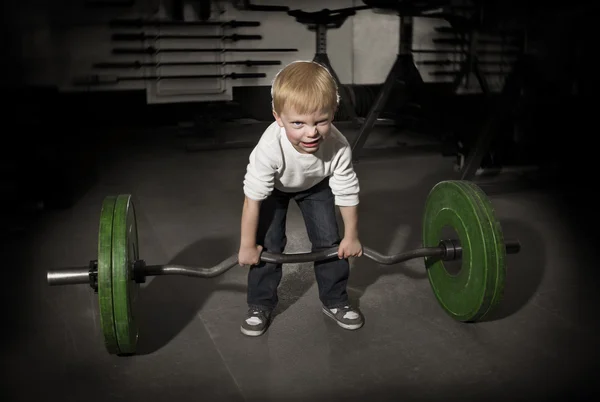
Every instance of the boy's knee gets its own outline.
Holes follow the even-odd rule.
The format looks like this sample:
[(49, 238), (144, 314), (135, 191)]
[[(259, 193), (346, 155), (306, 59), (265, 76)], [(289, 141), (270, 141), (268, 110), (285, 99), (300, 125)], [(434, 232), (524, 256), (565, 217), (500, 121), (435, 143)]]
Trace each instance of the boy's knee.
[(262, 245), (265, 250), (274, 253), (283, 253), (284, 250), (287, 244), (287, 239), (286, 237), (278, 239), (271, 238), (267, 237)]
[(338, 247), (341, 241), (341, 239), (337, 236), (332, 236), (327, 238), (328, 237), (318, 239), (312, 242), (312, 247), (313, 251), (317, 251), (330, 248), (337, 247)]

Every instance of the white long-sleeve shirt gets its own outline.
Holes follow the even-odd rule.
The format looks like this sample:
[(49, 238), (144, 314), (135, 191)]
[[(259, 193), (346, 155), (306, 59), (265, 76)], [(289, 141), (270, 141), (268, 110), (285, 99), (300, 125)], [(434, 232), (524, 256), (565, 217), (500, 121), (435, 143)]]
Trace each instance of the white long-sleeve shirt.
[(313, 154), (304, 154), (297, 151), (286, 136), (285, 130), (274, 121), (265, 131), (250, 155), (245, 176), (243, 182), (243, 189), (246, 196), (251, 199), (259, 201), (268, 197), (275, 188), (284, 192), (295, 192), (307, 190), (329, 176), (329, 185), (335, 198), (335, 204), (339, 206), (353, 206), (359, 204), (359, 182), (352, 165), (351, 148), (346, 138), (332, 125), (330, 133), (321, 143), (318, 150)]

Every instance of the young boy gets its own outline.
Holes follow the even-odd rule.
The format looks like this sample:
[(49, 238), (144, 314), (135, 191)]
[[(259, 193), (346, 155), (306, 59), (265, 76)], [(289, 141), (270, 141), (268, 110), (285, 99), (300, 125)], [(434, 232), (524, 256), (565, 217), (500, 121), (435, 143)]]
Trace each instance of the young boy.
[[(347, 139), (331, 124), (339, 102), (336, 82), (325, 67), (310, 61), (297, 61), (287, 66), (276, 75), (272, 87), (272, 107), (275, 120), (265, 131), (250, 155), (243, 187), (245, 195), (241, 223), (241, 240), (237, 263), (249, 266), (247, 300), (249, 310), (241, 326), (241, 333), (250, 336), (261, 336), (268, 327), (272, 312), (278, 302), (277, 289), (282, 277), (282, 265), (278, 264), (259, 262), (261, 250), (282, 254), (286, 245), (286, 218), (289, 202), (292, 198), (301, 210), (313, 252), (338, 246), (338, 259), (314, 262), (314, 270), (323, 312), (344, 328), (354, 330), (363, 326), (363, 315), (349, 304), (346, 286), (349, 276), (348, 257), (361, 257), (362, 250), (357, 227), (357, 206), (359, 202), (359, 183), (352, 165), (351, 150)], [(335, 211), (336, 204), (340, 209), (344, 225), (344, 237), (340, 238)]]

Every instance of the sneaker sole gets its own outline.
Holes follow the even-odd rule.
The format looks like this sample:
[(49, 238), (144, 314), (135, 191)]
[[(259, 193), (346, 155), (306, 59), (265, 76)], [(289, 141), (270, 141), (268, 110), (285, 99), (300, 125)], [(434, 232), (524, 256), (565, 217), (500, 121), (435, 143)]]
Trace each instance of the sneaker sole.
[(266, 328), (262, 330), (250, 330), (243, 328), (245, 327), (240, 327), (241, 332), (245, 335), (254, 337), (259, 336), (265, 333), (267, 328)]
[(345, 329), (351, 330), (355, 330), (360, 328), (364, 325), (364, 321), (356, 324), (346, 324), (337, 320), (333, 314), (327, 309), (325, 307), (321, 307), (324, 314), (332, 319), (341, 327)]

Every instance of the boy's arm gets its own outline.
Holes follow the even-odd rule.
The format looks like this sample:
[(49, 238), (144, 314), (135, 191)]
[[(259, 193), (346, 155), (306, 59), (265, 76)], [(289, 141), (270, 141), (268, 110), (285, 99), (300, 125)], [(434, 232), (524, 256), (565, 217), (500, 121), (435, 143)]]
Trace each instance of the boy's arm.
[(250, 266), (258, 264), (260, 261), (260, 254), (262, 250), (262, 246), (256, 244), (256, 236), (258, 224), (261, 201), (253, 200), (246, 196), (244, 201), (242, 214), (240, 244), (238, 255), (238, 263), (243, 266)]
[(340, 210), (344, 224), (344, 235), (339, 247), (338, 256), (344, 258), (355, 256), (360, 257), (362, 254), (362, 246), (359, 239), (358, 226), (358, 213), (359, 195), (360, 187), (356, 173), (353, 168), (351, 150), (348, 143), (342, 149), (336, 162), (336, 166), (330, 179), (330, 186), (335, 197), (335, 201)]
[(360, 187), (357, 175), (353, 167), (351, 149), (349, 145), (346, 141), (344, 146), (340, 149), (334, 160), (334, 169), (329, 181), (332, 192), (335, 197), (335, 203), (340, 209), (344, 222), (349, 224), (349, 230), (345, 231), (346, 235), (355, 235), (357, 232), (357, 206), (359, 203), (359, 197)]
[(339, 148), (335, 151), (336, 153), (333, 159), (333, 169), (329, 182), (332, 192), (335, 197), (335, 204), (340, 207), (347, 207), (359, 205), (359, 197), (360, 187), (357, 175), (353, 167), (351, 147), (347, 141), (344, 140), (339, 142)]
[(339, 206), (339, 207), (344, 224), (344, 238), (351, 240), (358, 239), (358, 208), (355, 204), (354, 206)]
[(362, 256), (363, 252), (361, 243), (358, 236), (358, 209), (356, 205), (351, 206), (339, 206), (344, 223), (344, 236), (338, 248), (338, 258), (358, 257)]
[(262, 201), (252, 200), (246, 196), (244, 200), (241, 223), (241, 231), (240, 248), (256, 247), (256, 236), (258, 224), (260, 206)]
[(276, 153), (263, 143), (259, 142), (258, 146), (254, 149), (250, 156), (250, 160), (248, 165), (246, 174), (244, 178), (243, 189), (245, 195), (241, 220), (240, 245), (238, 256), (238, 262), (242, 265), (251, 265), (258, 264), (262, 247), (258, 245), (256, 237), (262, 200), (269, 196), (273, 189), (274, 185), (274, 178), (278, 163)]

